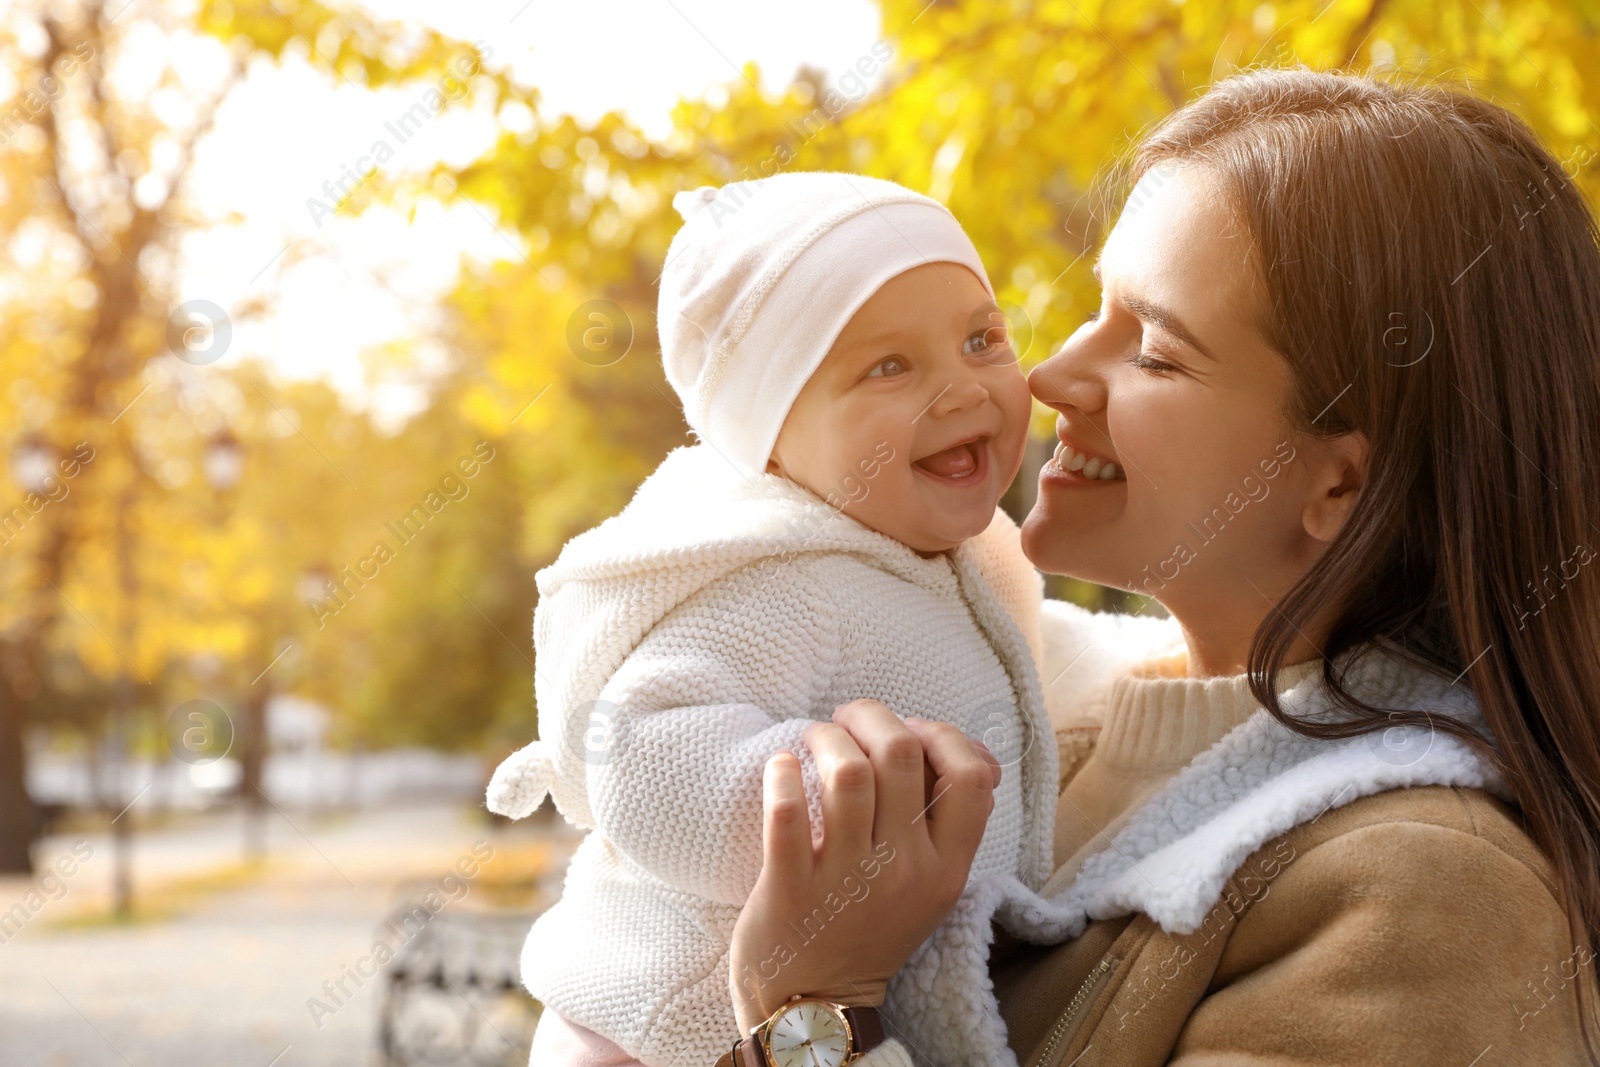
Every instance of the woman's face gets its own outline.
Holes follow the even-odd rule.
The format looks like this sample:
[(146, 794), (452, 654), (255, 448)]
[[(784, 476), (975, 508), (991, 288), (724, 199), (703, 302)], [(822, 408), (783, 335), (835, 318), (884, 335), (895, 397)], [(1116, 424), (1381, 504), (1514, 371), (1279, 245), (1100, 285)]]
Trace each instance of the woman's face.
[(1290, 369), (1261, 333), (1263, 289), (1250, 235), (1231, 213), (1213, 176), (1202, 168), (1162, 166), (1146, 173), (1107, 240), (1095, 270), (1103, 289), (1101, 309), (1028, 377), (1035, 397), (1058, 412), (1056, 431), (1063, 444), (1041, 473), (1037, 503), (1021, 528), (1025, 552), (1040, 569), (1152, 595), (1193, 631), (1251, 633), (1268, 607), (1318, 555), (1330, 533), (1326, 512), (1338, 493), (1340, 450), (1293, 432), (1285, 416)]

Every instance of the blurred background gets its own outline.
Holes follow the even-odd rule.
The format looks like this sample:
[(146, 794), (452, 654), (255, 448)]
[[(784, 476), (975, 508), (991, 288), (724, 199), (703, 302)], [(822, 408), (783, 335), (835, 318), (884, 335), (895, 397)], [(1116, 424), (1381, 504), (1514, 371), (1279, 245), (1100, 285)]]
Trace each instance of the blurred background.
[[(1104, 175), (1135, 134), (1227, 73), (1260, 63), (1371, 70), (1464, 83), (1522, 113), (1594, 196), (1600, 5), (1592, 0), (1313, 0), (1309, 2), (866, 0), (475, 0), (471, 4), (283, 0), (9, 0), (0, 16), (0, 797), (0, 1064), (524, 1064), (536, 1008), (515, 982), (522, 931), (555, 894), (574, 840), (549, 809), (514, 825), (484, 812), (482, 789), (497, 760), (533, 737), (533, 577), (570, 537), (615, 513), (687, 428), (661, 372), (652, 313), (677, 190), (794, 170), (845, 169), (892, 178), (949, 203), (983, 252), (1029, 367), (1047, 355), (1099, 301), (1088, 267), (1120, 191)], [(1052, 594), (1119, 611), (1149, 609), (1125, 594), (1052, 579)], [(1005, 506), (1024, 515), (1049, 430), (1041, 415), (1037, 443)]]

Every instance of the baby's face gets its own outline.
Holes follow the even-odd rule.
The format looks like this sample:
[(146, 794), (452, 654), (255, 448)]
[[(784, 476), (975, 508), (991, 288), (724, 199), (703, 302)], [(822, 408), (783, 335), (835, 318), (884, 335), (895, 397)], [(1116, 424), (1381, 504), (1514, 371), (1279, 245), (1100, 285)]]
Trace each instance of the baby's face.
[(767, 469), (801, 484), (864, 524), (928, 556), (951, 549), (987, 528), (999, 499), (1019, 471), (1032, 399), (1000, 311), (974, 273), (954, 263), (932, 263), (901, 273), (878, 289), (847, 323), (817, 371), (810, 377), (783, 424)]

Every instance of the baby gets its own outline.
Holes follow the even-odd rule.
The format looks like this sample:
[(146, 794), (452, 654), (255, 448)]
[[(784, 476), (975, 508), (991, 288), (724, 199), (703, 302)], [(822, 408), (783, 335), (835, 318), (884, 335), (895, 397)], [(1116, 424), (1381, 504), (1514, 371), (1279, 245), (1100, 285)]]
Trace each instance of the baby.
[[(1038, 889), (1049, 874), (1058, 759), (1038, 681), (1042, 579), (1021, 553), (1017, 525), (996, 505), (1020, 467), (1032, 401), (982, 263), (966, 234), (942, 204), (887, 181), (835, 173), (797, 173), (678, 194), (673, 204), (687, 220), (669, 248), (657, 316), (666, 373), (700, 442), (671, 452), (620, 514), (572, 540), (537, 578), (536, 687), (540, 739), (502, 763), (488, 788), (489, 809), (515, 818), (530, 814), (549, 791), (561, 813), (588, 833), (571, 861), (560, 900), (535, 922), (521, 954), (525, 986), (546, 1008), (534, 1045), (534, 1063), (710, 1065), (739, 1037), (729, 991), (730, 932), (762, 866), (762, 766), (780, 748), (799, 755), (814, 820), (820, 820), (817, 772), (801, 733), (844, 702), (871, 697), (901, 715), (949, 722), (986, 743), (1006, 769), (967, 889), (969, 896), (891, 981), (883, 1018), (923, 1062), (941, 1065), (962, 1042), (947, 1029), (979, 1016), (980, 990), (950, 988), (949, 975), (981, 973), (998, 883)], [(892, 848), (863, 859), (861, 880), (818, 905), (817, 923), (866, 894)], [(799, 929), (791, 950), (818, 931)]]

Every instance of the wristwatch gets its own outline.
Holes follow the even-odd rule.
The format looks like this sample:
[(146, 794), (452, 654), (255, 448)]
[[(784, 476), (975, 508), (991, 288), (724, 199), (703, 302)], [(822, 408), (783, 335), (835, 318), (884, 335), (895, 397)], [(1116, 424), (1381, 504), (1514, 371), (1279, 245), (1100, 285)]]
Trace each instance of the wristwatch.
[(884, 1037), (881, 1015), (876, 1007), (850, 1006), (819, 998), (796, 995), (780, 1007), (764, 1022), (753, 1028), (749, 1037), (739, 1039), (719, 1060), (716, 1067), (838, 1067), (850, 1063), (881, 1043)]

